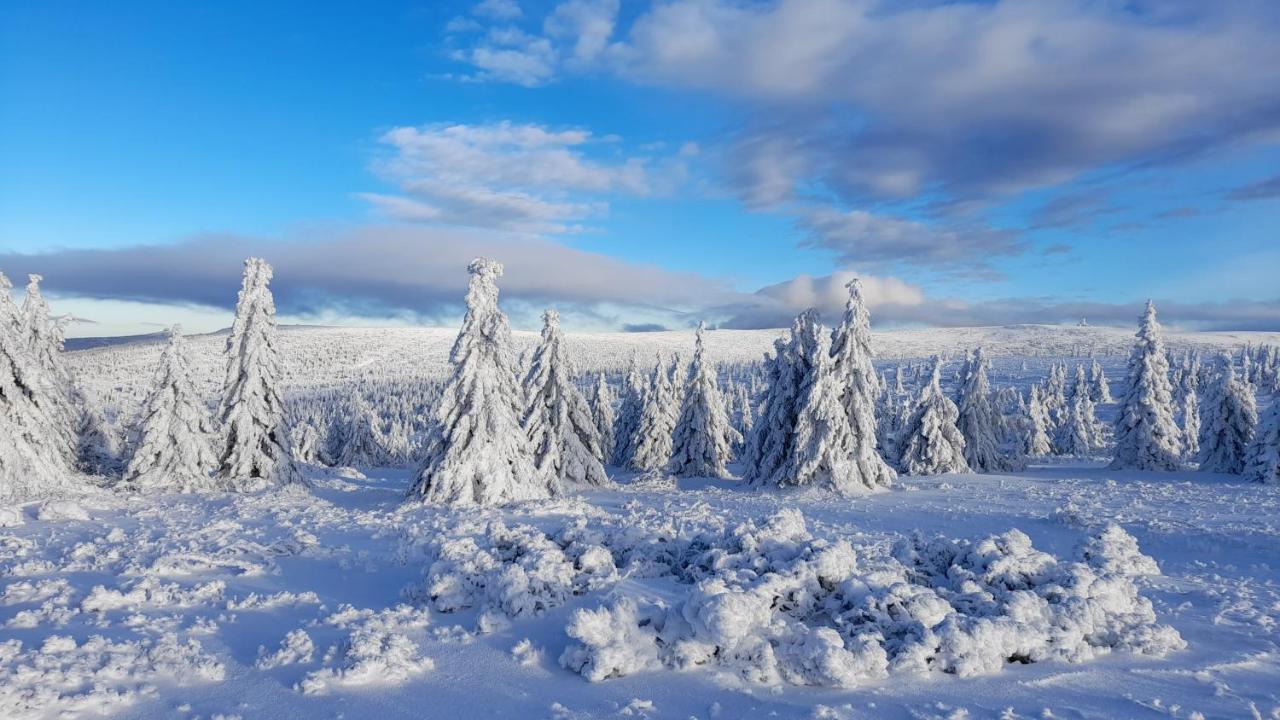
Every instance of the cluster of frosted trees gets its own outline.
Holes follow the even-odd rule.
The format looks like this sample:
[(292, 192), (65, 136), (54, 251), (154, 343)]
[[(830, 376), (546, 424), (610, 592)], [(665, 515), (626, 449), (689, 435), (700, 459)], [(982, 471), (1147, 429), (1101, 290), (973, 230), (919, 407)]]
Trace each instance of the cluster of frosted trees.
[(72, 489), (89, 472), (121, 488), (142, 492), (171, 491), (249, 491), (305, 484), (294, 460), (280, 391), (281, 369), (275, 338), (274, 302), (268, 286), (273, 272), (265, 260), (247, 259), (233, 325), (226, 346), (226, 371), (221, 400), (212, 414), (194, 387), (181, 331), (172, 329), (146, 400), (131, 430), (126, 466), (102, 424), (101, 413), (85, 397), (61, 363), (62, 328), (52, 320), (38, 287), (41, 278), (33, 274), (21, 312), (10, 302), (8, 279), (0, 279), (0, 501), (20, 501)]

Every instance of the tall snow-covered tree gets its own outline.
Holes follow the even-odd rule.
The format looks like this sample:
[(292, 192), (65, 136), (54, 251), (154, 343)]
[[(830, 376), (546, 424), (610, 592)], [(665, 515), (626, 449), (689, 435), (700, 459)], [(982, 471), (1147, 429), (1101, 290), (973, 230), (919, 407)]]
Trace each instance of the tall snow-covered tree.
[(898, 465), (900, 471), (908, 475), (929, 475), (970, 471), (964, 455), (965, 439), (956, 426), (958, 408), (943, 392), (940, 385), (941, 359), (935, 357), (930, 377), (923, 386), (910, 419), (904, 428), (899, 444)]
[(1001, 451), (998, 440), (999, 419), (992, 402), (988, 374), (989, 362), (980, 346), (969, 362), (960, 391), (958, 410), (957, 427), (964, 438), (964, 458), (969, 467), (976, 472), (1000, 471), (1013, 469), (1018, 463)]
[(516, 376), (516, 363), (507, 316), (499, 309), (497, 279), (504, 269), (500, 263), (479, 257), (468, 266), (471, 277), (466, 298), (467, 312), (450, 354), (452, 374), (442, 390), (428, 434), (425, 456), (408, 496), (429, 502), (462, 505), (487, 505), (551, 497), (562, 493), (559, 479), (536, 468), (530, 443), (520, 424), (522, 392)]
[(773, 356), (766, 359), (767, 387), (762, 407), (744, 452), (744, 479), (753, 484), (770, 484), (774, 475), (782, 469), (790, 454), (798, 410), (797, 401), (801, 381), (809, 372), (808, 357), (799, 351), (799, 335), (808, 324), (816, 322), (816, 311), (809, 310), (797, 317), (787, 337), (775, 339)]
[(180, 327), (175, 326), (169, 330), (169, 342), (162, 353), (150, 391), (137, 423), (139, 441), (123, 477), (124, 486), (143, 492), (205, 492), (223, 489), (222, 485), (210, 475), (219, 463), (211, 444), (214, 434), (211, 418), (192, 381), (185, 343)]
[(601, 451), (591, 408), (572, 379), (572, 367), (565, 351), (557, 310), (549, 309), (543, 313), (544, 324), (540, 343), (533, 354), (528, 372), (523, 384), (526, 403), (522, 424), (534, 452), (535, 465), (540, 471), (556, 477), (562, 482), (603, 487), (610, 482), (600, 461)]
[(672, 454), (672, 439), (680, 408), (675, 389), (672, 384), (672, 373), (667, 370), (659, 356), (648, 388), (644, 395), (644, 405), (640, 421), (633, 434), (632, 443), (633, 451), (629, 461), (629, 467), (635, 470), (646, 472), (667, 470)]
[(1052, 449), (1048, 432), (1050, 425), (1047, 411), (1043, 404), (1039, 387), (1033, 385), (1030, 390), (1030, 398), (1027, 402), (1022, 431), (1022, 443), (1025, 454), (1031, 457), (1042, 457), (1048, 455)]
[(75, 467), (83, 472), (96, 475), (114, 475), (122, 469), (118, 441), (108, 426), (101, 408), (95, 400), (87, 395), (79, 386), (71, 384), (71, 400), (76, 413), (75, 435), (77, 439)]
[(672, 449), (669, 471), (677, 476), (728, 477), (726, 465), (731, 456), (733, 446), (742, 440), (740, 434), (732, 426), (716, 381), (715, 372), (705, 356), (705, 323), (700, 323), (696, 332), (695, 350), (678, 419), (673, 432)]
[(0, 272), (0, 502), (21, 502), (55, 493), (70, 486), (69, 450), (70, 434), (68, 429), (59, 427), (47, 412), (48, 404), (40, 400), (49, 387), (22, 334), (18, 311), (9, 293), (11, 285), (7, 277)]
[(877, 430), (876, 403), (881, 391), (879, 380), (873, 365), (870, 328), (870, 316), (863, 297), (860, 281), (855, 277), (846, 286), (849, 293), (841, 323), (833, 332), (831, 353), (833, 373), (836, 379), (841, 404), (846, 413), (853, 438), (852, 467), (859, 477), (853, 479), (853, 484), (869, 487), (888, 486), (895, 480), (896, 474), (877, 452)]
[(591, 404), (592, 416), (599, 442), (600, 459), (602, 463), (611, 462), (615, 448), (615, 438), (614, 431), (616, 419), (614, 407), (615, 396), (604, 374), (598, 372), (592, 392)]
[(1049, 374), (1045, 381), (1041, 395), (1041, 399), (1049, 421), (1049, 431), (1054, 431), (1065, 421), (1070, 409), (1067, 403), (1066, 394), (1066, 381), (1065, 364), (1061, 365), (1056, 363), (1051, 365)]
[(276, 486), (305, 486), (306, 482), (295, 463), (280, 391), (281, 369), (277, 347), (274, 299), (268, 286), (272, 276), (272, 268), (261, 258), (246, 259), (233, 325), (226, 346), (227, 368), (223, 397), (218, 411), (223, 437), (222, 449), (219, 455), (218, 477), (230, 488), (239, 491), (251, 491)]
[(25, 344), (32, 362), (27, 374), (34, 393), (32, 397), (48, 418), (56, 439), (65, 458), (73, 465), (77, 464), (79, 445), (77, 431), (82, 418), (73, 401), (73, 386), (70, 375), (62, 362), (63, 326), (51, 318), (49, 307), (38, 287), (43, 276), (30, 274), (21, 311), (15, 310), (11, 320), (19, 334), (19, 342)]
[(1137, 340), (1129, 359), (1127, 371), (1128, 379), (1115, 427), (1115, 456), (1110, 466), (1114, 469), (1161, 470), (1170, 471), (1178, 469), (1182, 450), (1179, 430), (1174, 417), (1168, 361), (1154, 304), (1148, 301), (1136, 336)]
[(1194, 387), (1188, 387), (1183, 394), (1182, 419), (1182, 434), (1184, 445), (1184, 452), (1188, 458), (1194, 458), (1199, 454), (1200, 414), (1198, 395)]
[(634, 438), (643, 414), (647, 389), (644, 378), (638, 369), (634, 354), (630, 361), (622, 390), (621, 398), (615, 423), (613, 459), (612, 464), (622, 467), (629, 467), (634, 453)]
[(1201, 409), (1201, 421), (1198, 458), (1200, 471), (1234, 474), (1241, 474), (1245, 467), (1245, 451), (1252, 439), (1258, 419), (1256, 403), (1251, 387), (1236, 375), (1229, 357), (1224, 357), (1215, 389), (1207, 398)]
[(1090, 390), (1091, 399), (1096, 403), (1110, 403), (1114, 401), (1111, 392), (1109, 382), (1101, 365), (1096, 358), (1092, 360), (1089, 374)]
[(1243, 476), (1250, 481), (1270, 484), (1280, 484), (1280, 398), (1272, 400), (1270, 409), (1260, 422), (1245, 453)]

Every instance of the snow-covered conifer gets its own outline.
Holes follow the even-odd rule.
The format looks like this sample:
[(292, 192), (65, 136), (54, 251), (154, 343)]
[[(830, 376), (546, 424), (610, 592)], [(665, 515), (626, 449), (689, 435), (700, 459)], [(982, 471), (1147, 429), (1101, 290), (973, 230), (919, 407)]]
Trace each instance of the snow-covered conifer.
[(602, 463), (611, 462), (615, 448), (615, 438), (614, 431), (616, 420), (614, 407), (615, 396), (604, 374), (598, 372), (593, 389), (591, 403), (592, 417), (596, 429), (600, 454), (599, 458)]
[(185, 342), (178, 325), (169, 330), (169, 342), (162, 353), (150, 392), (137, 423), (138, 443), (123, 477), (123, 484), (132, 489), (144, 492), (176, 491), (181, 492), (203, 492), (221, 489), (217, 481), (210, 475), (219, 462), (211, 446), (214, 432), (210, 416), (193, 383), (186, 354)]
[(671, 458), (668, 471), (679, 476), (712, 477), (728, 477), (726, 465), (731, 456), (733, 446), (742, 440), (740, 434), (732, 426), (716, 381), (715, 372), (705, 356), (705, 323), (699, 323), (696, 335), (695, 350), (678, 418), (673, 433)]
[(408, 496), (430, 502), (466, 505), (485, 505), (544, 498), (561, 493), (559, 479), (536, 468), (528, 439), (520, 424), (522, 394), (515, 374), (516, 364), (508, 319), (498, 306), (497, 278), (502, 275), (502, 264), (479, 257), (468, 266), (471, 278), (466, 298), (467, 312), (450, 354), (452, 373), (437, 402), (426, 445), (426, 455)]
[(362, 392), (357, 390), (350, 401), (346, 423), (346, 431), (343, 435), (336, 464), (345, 467), (372, 467), (384, 464), (387, 454), (384, 441), (379, 430), (379, 419)]
[(1245, 453), (1243, 474), (1246, 479), (1256, 482), (1271, 484), (1280, 484), (1280, 398), (1272, 400), (1269, 412), (1262, 418)]
[(992, 403), (987, 371), (989, 364), (980, 346), (968, 362), (959, 396), (957, 426), (964, 438), (964, 455), (967, 465), (975, 472), (999, 471), (1011, 469), (1017, 465), (1001, 451), (997, 438), (999, 418)]
[(1067, 404), (1066, 393), (1066, 379), (1065, 364), (1061, 365), (1054, 363), (1051, 367), (1042, 389), (1041, 398), (1049, 423), (1049, 430), (1054, 431), (1065, 421), (1070, 409)]
[(644, 395), (644, 404), (640, 421), (633, 434), (632, 442), (633, 452), (628, 464), (632, 469), (646, 472), (666, 470), (671, 459), (673, 434), (680, 410), (675, 389), (671, 382), (672, 375), (659, 357), (652, 374), (649, 386)]
[(955, 425), (958, 415), (958, 408), (942, 391), (940, 384), (942, 359), (935, 357), (930, 377), (922, 387), (915, 407), (898, 443), (898, 468), (906, 475), (930, 475), (948, 473), (967, 472), (969, 468), (964, 456), (965, 440)]
[(1032, 386), (1030, 392), (1030, 398), (1027, 403), (1022, 432), (1023, 441), (1022, 443), (1025, 454), (1031, 457), (1042, 457), (1048, 455), (1052, 449), (1048, 433), (1049, 429), (1048, 413), (1044, 406), (1038, 386)]
[(1181, 434), (1174, 417), (1168, 362), (1154, 305), (1148, 300), (1128, 365), (1128, 379), (1115, 427), (1115, 457), (1111, 465), (1112, 469), (1175, 470), (1180, 466)]
[(1184, 452), (1187, 458), (1192, 459), (1199, 453), (1200, 413), (1198, 395), (1194, 388), (1187, 388), (1183, 395), (1182, 416), (1182, 434), (1184, 446)]
[(853, 438), (852, 458), (853, 470), (859, 477), (851, 479), (853, 484), (869, 487), (888, 486), (895, 480), (896, 474), (877, 452), (877, 431), (876, 402), (881, 392), (879, 380), (873, 365), (873, 355), (871, 347), (870, 318), (862, 293), (860, 281), (856, 277), (847, 284), (849, 294), (841, 323), (833, 332), (831, 354), (833, 371), (840, 396), (840, 402), (846, 413)]
[(79, 387), (73, 384), (71, 388), (71, 401), (76, 414), (75, 435), (77, 439), (75, 466), (83, 472), (96, 475), (112, 475), (121, 471), (121, 460), (117, 441), (107, 424), (101, 407)]
[(1111, 392), (1109, 382), (1101, 365), (1095, 358), (1092, 362), (1089, 375), (1090, 385), (1090, 395), (1092, 400), (1096, 403), (1110, 403), (1114, 401)]
[(305, 485), (305, 481), (293, 460), (291, 443), (280, 392), (281, 368), (276, 343), (275, 304), (268, 285), (272, 277), (272, 268), (261, 258), (248, 258), (246, 262), (234, 322), (226, 345), (227, 373), (219, 413), (223, 442), (219, 459), (218, 476), (227, 487), (239, 491), (250, 491), (275, 486)]
[(1234, 474), (1241, 474), (1245, 466), (1245, 451), (1252, 439), (1258, 419), (1256, 404), (1252, 390), (1248, 383), (1237, 377), (1229, 357), (1224, 357), (1216, 388), (1207, 397), (1201, 409), (1201, 424), (1199, 436), (1199, 452), (1197, 456), (1200, 471)]
[(630, 462), (634, 452), (633, 441), (642, 416), (645, 403), (646, 383), (638, 368), (634, 354), (630, 361), (623, 387), (614, 430), (614, 447), (612, 464), (622, 467), (630, 466)]
[(601, 453), (597, 432), (590, 406), (572, 379), (572, 367), (565, 351), (557, 310), (549, 309), (543, 313), (544, 324), (540, 343), (533, 354), (528, 372), (523, 384), (526, 403), (522, 426), (529, 440), (538, 470), (556, 477), (562, 482), (596, 486), (608, 485), (609, 481), (600, 459)]
[(798, 351), (798, 335), (806, 323), (817, 321), (806, 316), (816, 311), (807, 311), (796, 318), (789, 335), (775, 340), (773, 356), (766, 359), (767, 387), (761, 409), (744, 452), (744, 480), (757, 485), (770, 484), (775, 473), (779, 471), (789, 457), (798, 409), (797, 400), (800, 382), (808, 372), (805, 356)]

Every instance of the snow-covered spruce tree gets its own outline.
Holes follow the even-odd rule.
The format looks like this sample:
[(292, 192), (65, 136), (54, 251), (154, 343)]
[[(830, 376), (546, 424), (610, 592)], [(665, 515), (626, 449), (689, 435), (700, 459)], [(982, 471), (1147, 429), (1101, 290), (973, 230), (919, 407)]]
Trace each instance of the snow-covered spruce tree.
[(324, 464), (321, 460), (321, 448), (325, 439), (311, 422), (290, 423), (293, 431), (293, 443), (295, 458), (300, 461), (313, 464)]
[(106, 423), (101, 407), (78, 386), (72, 383), (71, 390), (71, 400), (76, 413), (75, 435), (77, 439), (75, 464), (76, 468), (86, 473), (96, 475), (115, 475), (121, 471), (121, 460), (118, 441)]
[(1201, 409), (1201, 421), (1198, 458), (1200, 471), (1233, 474), (1242, 474), (1245, 466), (1245, 451), (1252, 439), (1258, 419), (1257, 407), (1251, 387), (1236, 375), (1229, 357), (1224, 357), (1215, 389), (1207, 398)]
[(272, 268), (262, 259), (250, 258), (245, 261), (244, 273), (236, 307), (236, 313), (226, 347), (227, 369), (223, 396), (218, 412), (223, 438), (217, 474), (224, 486), (235, 491), (252, 491), (275, 486), (305, 486), (306, 482), (295, 463), (280, 391), (281, 368), (276, 343), (275, 304), (268, 285), (272, 277)]
[(986, 472), (1010, 470), (1018, 465), (1013, 458), (1002, 453), (998, 443), (999, 418), (993, 405), (987, 371), (989, 364), (980, 346), (968, 363), (959, 395), (957, 426), (964, 438), (964, 458), (970, 469), (976, 472)]
[(379, 419), (361, 391), (357, 390), (350, 400), (345, 432), (343, 435), (336, 464), (343, 467), (372, 467), (386, 464), (387, 454), (384, 439), (379, 431)]
[(1103, 429), (1096, 417), (1096, 410), (1091, 394), (1091, 389), (1082, 365), (1077, 365), (1074, 382), (1069, 397), (1070, 410), (1066, 415), (1063, 423), (1057, 430), (1054, 440), (1054, 450), (1057, 454), (1081, 457), (1087, 457), (1104, 445)]
[(612, 461), (615, 445), (614, 429), (616, 420), (614, 407), (615, 397), (613, 392), (603, 373), (597, 373), (596, 381), (593, 387), (591, 402), (592, 418), (596, 429), (600, 454), (599, 458), (603, 464)]
[(816, 323), (816, 311), (809, 310), (796, 318), (788, 336), (774, 340), (774, 356), (765, 358), (767, 386), (762, 407), (744, 452), (744, 480), (755, 485), (777, 484), (771, 480), (782, 468), (790, 454), (798, 409), (797, 400), (801, 380), (808, 374), (807, 357), (799, 351), (798, 336), (807, 323)]
[(77, 429), (82, 419), (73, 401), (71, 377), (62, 362), (63, 326), (50, 317), (49, 307), (40, 291), (41, 275), (31, 274), (27, 285), (23, 304), (20, 311), (13, 307), (9, 298), (11, 319), (18, 334), (18, 341), (26, 346), (31, 362), (27, 373), (34, 400), (48, 418), (61, 451), (69, 464), (77, 464), (79, 447)]
[(1049, 424), (1047, 411), (1044, 406), (1038, 386), (1032, 386), (1030, 390), (1030, 398), (1026, 405), (1026, 414), (1023, 419), (1022, 436), (1022, 443), (1025, 454), (1030, 457), (1042, 457), (1048, 455), (1052, 449), (1048, 432)]
[(1092, 360), (1089, 374), (1090, 392), (1091, 399), (1096, 403), (1110, 403), (1114, 401), (1111, 392), (1109, 382), (1101, 365), (1096, 358)]
[(1061, 365), (1056, 363), (1051, 365), (1049, 374), (1042, 389), (1041, 399), (1047, 414), (1049, 425), (1048, 429), (1052, 432), (1065, 422), (1066, 417), (1070, 410), (1066, 397), (1066, 379), (1065, 364)]
[(526, 403), (522, 426), (529, 440), (538, 470), (556, 477), (562, 482), (593, 486), (604, 486), (610, 483), (600, 459), (601, 453), (597, 431), (589, 404), (572, 380), (572, 367), (565, 351), (557, 310), (549, 309), (544, 312), (541, 341), (533, 354), (528, 372), (523, 384)]
[(633, 441), (642, 416), (645, 403), (644, 397), (647, 390), (645, 381), (638, 368), (634, 354), (630, 361), (622, 390), (621, 399), (614, 427), (614, 447), (611, 464), (622, 467), (628, 467), (634, 454)]
[(204, 492), (222, 489), (211, 473), (219, 462), (210, 444), (214, 434), (211, 418), (192, 381), (181, 327), (175, 326), (169, 330), (169, 341), (161, 356), (150, 391), (136, 424), (139, 441), (123, 477), (123, 486), (142, 492)]
[(9, 292), (12, 286), (4, 274), (0, 272), (0, 503), (15, 503), (53, 494), (70, 486), (70, 470), (65, 443), (66, 439), (53, 424), (38, 400), (44, 388), (42, 376), (22, 334), (17, 311)]
[(1198, 395), (1194, 387), (1185, 389), (1183, 396), (1182, 415), (1182, 433), (1185, 454), (1188, 459), (1193, 459), (1199, 454), (1200, 415)]
[(667, 469), (672, 455), (672, 440), (679, 409), (676, 392), (671, 381), (671, 375), (659, 356), (648, 388), (644, 395), (644, 404), (640, 421), (633, 434), (631, 444), (634, 450), (628, 464), (631, 469), (646, 472), (662, 471)]
[(680, 476), (724, 478), (728, 476), (726, 465), (731, 456), (733, 446), (741, 441), (741, 436), (732, 426), (716, 381), (715, 371), (705, 357), (705, 323), (699, 323), (696, 334), (695, 351), (682, 401), (681, 409), (673, 434), (669, 473)]
[(1248, 480), (1268, 484), (1280, 484), (1280, 397), (1272, 401), (1270, 408), (1259, 424), (1245, 452), (1243, 476)]
[(958, 408), (943, 392), (940, 385), (941, 359), (934, 357), (932, 373), (922, 388), (916, 405), (899, 441), (898, 466), (900, 471), (908, 475), (931, 475), (947, 473), (968, 472), (969, 468), (964, 456), (965, 440), (955, 424), (958, 417)]
[(1128, 362), (1128, 379), (1115, 427), (1115, 456), (1111, 464), (1112, 469), (1160, 470), (1171, 471), (1179, 469), (1181, 452), (1180, 432), (1174, 417), (1168, 362), (1154, 305), (1148, 300), (1137, 336), (1137, 340)]
[(536, 469), (527, 437), (520, 425), (522, 391), (515, 375), (516, 365), (508, 319), (498, 306), (497, 279), (503, 272), (501, 263), (479, 257), (468, 266), (471, 277), (466, 297), (467, 311), (449, 357), (453, 371), (441, 393), (426, 440), (425, 457), (407, 496), (429, 502), (463, 505), (486, 505), (545, 498), (561, 493), (561, 485), (556, 477)]
[(877, 430), (876, 403), (881, 391), (879, 380), (873, 365), (873, 355), (871, 347), (870, 318), (862, 293), (860, 281), (855, 277), (847, 285), (849, 293), (841, 323), (833, 332), (831, 349), (832, 369), (836, 379), (841, 404), (846, 413), (853, 436), (852, 462), (854, 471), (860, 476), (853, 479), (851, 484), (869, 487), (888, 486), (895, 480), (896, 474), (877, 452)]
[(746, 383), (738, 382), (733, 385), (732, 394), (735, 408), (734, 415), (734, 423), (742, 439), (734, 449), (740, 453), (745, 445), (746, 438), (750, 435), (754, 424), (755, 414), (752, 397)]

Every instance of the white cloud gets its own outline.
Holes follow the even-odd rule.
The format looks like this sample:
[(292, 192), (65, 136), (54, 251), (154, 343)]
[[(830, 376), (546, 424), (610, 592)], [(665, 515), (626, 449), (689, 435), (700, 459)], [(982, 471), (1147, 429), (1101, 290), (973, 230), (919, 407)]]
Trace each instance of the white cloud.
[(473, 15), (494, 20), (505, 21), (513, 20), (522, 17), (523, 13), (518, 3), (514, 0), (483, 0), (472, 8)]

